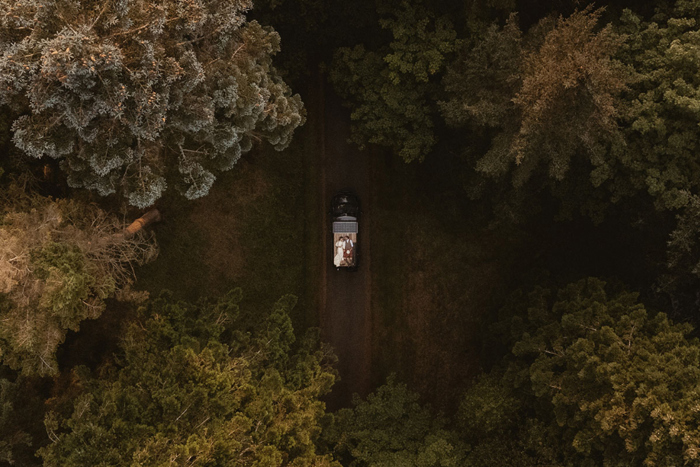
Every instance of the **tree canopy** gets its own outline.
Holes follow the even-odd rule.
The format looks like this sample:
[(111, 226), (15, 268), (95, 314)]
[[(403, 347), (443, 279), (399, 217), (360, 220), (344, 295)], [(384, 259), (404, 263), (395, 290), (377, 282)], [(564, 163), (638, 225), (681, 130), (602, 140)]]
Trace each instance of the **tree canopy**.
[(339, 458), (347, 460), (345, 465), (354, 466), (408, 467), (456, 467), (464, 464), (464, 447), (456, 434), (446, 428), (446, 421), (442, 416), (437, 416), (429, 406), (419, 404), (419, 395), (409, 390), (405, 384), (396, 382), (393, 376), (363, 401), (356, 397), (353, 409), (342, 409), (334, 415), (334, 423), (325, 436), (334, 446), (334, 450)]
[(133, 281), (132, 263), (142, 264), (155, 258), (157, 250), (154, 238), (142, 232), (132, 237), (123, 235), (124, 224), (115, 216), (108, 214), (96, 206), (75, 200), (56, 200), (28, 193), (18, 185), (13, 185), (0, 196), (0, 314), (3, 324), (0, 328), (0, 358), (3, 363), (26, 374), (55, 375), (58, 371), (55, 355), (58, 345), (63, 342), (68, 330), (77, 330), (82, 321), (100, 316), (105, 308), (105, 300), (126, 289)]
[[(491, 176), (517, 167), (514, 182), (521, 185), (539, 164), (546, 163), (549, 176), (560, 181), (569, 169), (571, 158), (578, 153), (587, 154), (594, 165), (603, 158), (606, 148), (604, 141), (617, 132), (615, 98), (625, 87), (626, 78), (618, 62), (611, 59), (622, 39), (614, 33), (610, 25), (595, 30), (601, 12), (588, 8), (565, 18), (544, 18), (522, 39), (513, 15), (501, 32), (490, 28), (486, 37), (488, 42), (476, 47), (464, 57), (461, 66), (466, 73), (465, 80), (454, 67), (446, 79), (447, 88), (453, 96), (444, 106), (447, 120), (455, 124), (473, 119), (476, 124), (496, 126), (502, 131), (494, 138), (491, 149), (477, 164), (477, 169)], [(504, 86), (494, 94), (487, 92), (496, 85)], [(497, 100), (489, 102), (491, 95)]]
[[(598, 25), (602, 11), (589, 7), (568, 17), (547, 17), (541, 20), (526, 33), (521, 32), (513, 13), (504, 26), (492, 25), (479, 37), (470, 41), (456, 61), (449, 65), (444, 84), (448, 97), (440, 106), (447, 123), (455, 127), (468, 129), (474, 137), (486, 139), (489, 148), (484, 155), (471, 151), (477, 172), (502, 184), (511, 184), (521, 192), (536, 193), (547, 187), (555, 194), (599, 218), (600, 206), (591, 207), (593, 199), (577, 199), (576, 192), (582, 189), (588, 192), (601, 186), (607, 174), (607, 162), (611, 152), (623, 150), (624, 141), (617, 123), (620, 96), (631, 79), (630, 73), (615, 56), (625, 38), (615, 32), (611, 24)], [(561, 185), (575, 184), (576, 189)]]
[(288, 146), (294, 130), (304, 122), (304, 109), (299, 95), (293, 95), (270, 62), (280, 46), (280, 37), (272, 30), (244, 17), (253, 2), (245, 0), (204, 1), (185, 4), (171, 0), (110, 2), (92, 1), (77, 3), (66, 0), (21, 2), (3, 0), (0, 5), (5, 13), (0, 21), (0, 103), (9, 104), (14, 111), (25, 113), (12, 123), (14, 144), (29, 156), (58, 158), (71, 186), (88, 188), (106, 196), (120, 190), (132, 205), (142, 208), (153, 204), (170, 184), (191, 200), (206, 195), (219, 172), (230, 169), (243, 153), (250, 150), (255, 140), (268, 140), (277, 150)]
[(452, 23), (446, 15), (439, 15), (419, 2), (411, 2), (404, 0), (394, 9), (379, 9), (384, 16), (379, 21), (381, 28), (391, 33), (392, 40), (387, 44), (381, 44), (377, 50), (368, 49), (362, 44), (349, 48), (341, 48), (336, 51), (331, 72), (331, 79), (339, 93), (352, 103), (353, 141), (359, 144), (374, 143), (390, 147), (406, 161), (422, 160), (435, 144), (435, 137), (433, 131), (439, 85), (438, 78), (451, 54), (456, 51), (460, 44)]
[(335, 378), (326, 351), (318, 347), (317, 336), (313, 333), (296, 343), (288, 313), (297, 301), (292, 295), (281, 298), (267, 317), (246, 317), (239, 307), (241, 292), (238, 288), (217, 301), (202, 301), (197, 304), (173, 301), (167, 293), (142, 308), (139, 320), (128, 328), (113, 366), (93, 376), (83, 367), (75, 375), (80, 395), (70, 400), (68, 413), (51, 412), (45, 423), (52, 442), (39, 451), (45, 466), (126, 465), (248, 465), (335, 466), (330, 456), (317, 451), (314, 443), (320, 432), (320, 419), (324, 412), (324, 403), (317, 398), (328, 392)]
[(649, 21), (627, 9), (622, 16), (620, 30), (628, 38), (619, 56), (635, 70), (634, 79), (624, 97), (625, 106), (621, 117), (628, 147), (628, 151), (611, 156), (609, 178), (615, 183), (616, 179), (629, 179), (631, 185), (652, 195), (658, 209), (676, 209), (689, 204), (691, 195), (700, 187), (700, 168), (696, 156), (699, 150), (697, 138), (700, 81), (697, 72), (700, 68), (697, 58), (699, 44), (697, 26), (700, 19), (700, 4), (695, 1), (678, 1), (672, 6), (660, 7)]
[[(464, 407), (483, 413), (471, 423), (472, 433), (485, 426), (483, 441), (499, 444), (505, 439), (519, 439), (519, 450), (558, 465), (630, 465), (667, 466), (697, 463), (700, 455), (700, 420), (697, 409), (700, 399), (700, 341), (687, 337), (692, 328), (686, 324), (673, 324), (664, 313), (652, 313), (637, 301), (637, 294), (612, 289), (599, 279), (589, 278), (566, 286), (555, 293), (549, 289), (537, 288), (529, 294), (516, 296), (502, 312), (513, 317), (502, 322), (506, 342), (510, 342), (512, 352), (492, 374), (467, 392)], [(499, 391), (487, 392), (482, 389), (495, 386), (500, 387)]]

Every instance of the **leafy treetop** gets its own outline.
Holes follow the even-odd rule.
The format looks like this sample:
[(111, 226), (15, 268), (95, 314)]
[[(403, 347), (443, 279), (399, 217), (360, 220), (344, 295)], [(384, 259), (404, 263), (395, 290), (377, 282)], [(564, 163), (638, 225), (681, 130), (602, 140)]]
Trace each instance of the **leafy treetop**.
[[(483, 426), (481, 442), (499, 444), (505, 439), (520, 439), (515, 452), (529, 452), (535, 458), (558, 465), (630, 465), (663, 466), (697, 464), (700, 454), (700, 341), (687, 338), (691, 328), (688, 324), (673, 324), (663, 313), (651, 314), (636, 299), (638, 295), (624, 291), (607, 291), (605, 282), (591, 278), (566, 286), (554, 296), (549, 289), (537, 288), (527, 296), (516, 297), (504, 312), (513, 316), (502, 324), (513, 354), (506, 357), (501, 368), (494, 371), (466, 393), (463, 417), (473, 411), (479, 415), (473, 420), (464, 417), (471, 433)], [(501, 389), (491, 392), (484, 389), (495, 386)]]
[(328, 392), (335, 378), (327, 352), (319, 348), (316, 334), (309, 334), (300, 342), (296, 342), (288, 313), (297, 301), (294, 296), (286, 296), (279, 300), (268, 317), (260, 319), (249, 329), (239, 307), (241, 292), (236, 288), (217, 302), (205, 301), (194, 304), (173, 301), (167, 293), (142, 308), (140, 320), (129, 327), (123, 340), (116, 364), (94, 378), (83, 367), (76, 375), (82, 394), (68, 403), (72, 410), (64, 416), (54, 411), (47, 416), (46, 424), (52, 443), (38, 451), (46, 466), (125, 465), (179, 465), (186, 466), (239, 465), (338, 466), (330, 456), (317, 452), (314, 442), (320, 433), (320, 419), (324, 412), (324, 403), (317, 398)]
[(331, 73), (331, 79), (337, 89), (352, 105), (352, 119), (355, 123), (352, 139), (361, 146), (368, 142), (390, 147), (407, 162), (423, 159), (435, 144), (433, 128), (440, 74), (451, 55), (456, 51), (460, 44), (452, 23), (447, 16), (439, 15), (419, 2), (403, 0), (397, 8), (385, 11), (385, 17), (379, 20), (381, 28), (390, 32), (392, 39), (388, 44), (383, 44), (376, 50), (369, 50), (363, 45), (338, 49), (334, 57)]
[(299, 95), (293, 95), (271, 64), (272, 55), (279, 50), (280, 37), (272, 30), (246, 20), (245, 13), (253, 6), (250, 0), (203, 1), (183, 3), (172, 0), (144, 1), (88, 1), (84, 2), (36, 0), (21, 2), (1, 0), (0, 9), (5, 13), (0, 20), (0, 103), (8, 103), (16, 111), (25, 113), (13, 123), (14, 143), (29, 156), (61, 159), (70, 186), (90, 188), (105, 196), (120, 189), (131, 204), (142, 208), (153, 204), (171, 183), (190, 200), (206, 195), (218, 172), (230, 169), (255, 140), (267, 140), (279, 151), (289, 144), (293, 130), (304, 122), (304, 110)]
[[(481, 38), (474, 40), (457, 61), (449, 66), (444, 82), (449, 98), (440, 104), (447, 124), (457, 127), (467, 127), (476, 135), (483, 135), (490, 140), (490, 148), (476, 159), (476, 169), (487, 177), (510, 182), (518, 190), (531, 181), (535, 192), (548, 185), (556, 193), (564, 190), (560, 186), (566, 178), (590, 178), (589, 188), (600, 186), (610, 150), (625, 146), (617, 124), (619, 96), (630, 80), (629, 73), (615, 57), (623, 39), (610, 25), (598, 28), (601, 10), (593, 10), (589, 7), (568, 17), (546, 17), (524, 35), (517, 24), (517, 16), (513, 14), (502, 28), (494, 25), (485, 30)], [(581, 174), (571, 168), (581, 165), (585, 171)]]

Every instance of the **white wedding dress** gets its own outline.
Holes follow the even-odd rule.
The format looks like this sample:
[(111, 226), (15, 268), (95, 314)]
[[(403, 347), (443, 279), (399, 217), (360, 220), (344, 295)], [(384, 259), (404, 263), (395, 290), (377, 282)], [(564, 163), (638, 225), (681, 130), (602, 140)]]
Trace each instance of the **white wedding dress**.
[(335, 243), (336, 249), (336, 254), (334, 258), (334, 263), (336, 267), (340, 267), (340, 265), (343, 259), (344, 244), (341, 240)]

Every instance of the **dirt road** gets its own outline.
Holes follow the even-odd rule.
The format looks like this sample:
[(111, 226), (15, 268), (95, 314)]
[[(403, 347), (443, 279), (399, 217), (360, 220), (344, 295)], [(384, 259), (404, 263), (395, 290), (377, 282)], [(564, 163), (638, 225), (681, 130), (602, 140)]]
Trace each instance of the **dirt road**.
[[(338, 367), (341, 378), (328, 399), (329, 409), (333, 410), (350, 405), (352, 394), (366, 395), (369, 389), (371, 365), (370, 265), (371, 251), (369, 225), (371, 213), (369, 151), (359, 151), (357, 147), (347, 142), (350, 132), (350, 122), (349, 111), (342, 107), (340, 99), (332, 92), (329, 84), (320, 85), (323, 96), (319, 110), (323, 124), (321, 189), (324, 206), (324, 242), (320, 320), (322, 339), (333, 347), (339, 361)], [(358, 195), (363, 210), (359, 222), (358, 243), (360, 247), (359, 266), (357, 272), (337, 271), (332, 262), (333, 247), (330, 218), (328, 214), (331, 196), (342, 189), (350, 189)]]

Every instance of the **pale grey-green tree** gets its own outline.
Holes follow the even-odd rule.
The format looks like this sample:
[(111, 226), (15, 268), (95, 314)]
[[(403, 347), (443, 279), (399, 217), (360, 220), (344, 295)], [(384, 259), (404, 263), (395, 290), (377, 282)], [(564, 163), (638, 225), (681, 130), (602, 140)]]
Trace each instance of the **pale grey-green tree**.
[(231, 169), (242, 154), (250, 150), (255, 141), (266, 140), (279, 150), (288, 146), (294, 130), (305, 121), (301, 97), (294, 95), (272, 66), (272, 56), (280, 49), (280, 35), (254, 21), (246, 22), (246, 12), (252, 8), (251, 0), (199, 1), (184, 4), (174, 0), (142, 1), (87, 1), (83, 2), (36, 0), (21, 2), (2, 0), (0, 11), (0, 101), (25, 114), (13, 122), (14, 143), (29, 156), (58, 158), (71, 186), (88, 188), (105, 195), (120, 191), (133, 206), (145, 207), (153, 204), (170, 184), (191, 200), (206, 195), (219, 172)]

